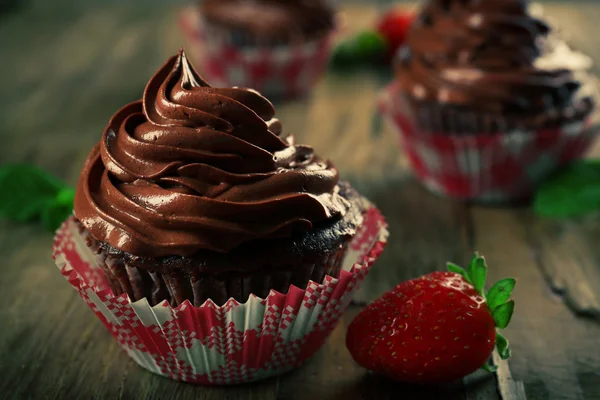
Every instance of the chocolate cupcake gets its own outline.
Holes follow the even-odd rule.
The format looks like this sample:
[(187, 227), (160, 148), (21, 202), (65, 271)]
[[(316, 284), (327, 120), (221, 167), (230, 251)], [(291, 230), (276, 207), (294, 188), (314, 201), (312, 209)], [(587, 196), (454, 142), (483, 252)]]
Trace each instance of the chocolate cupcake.
[(363, 219), (364, 206), (358, 195), (348, 184), (338, 181), (338, 172), (330, 161), (319, 158), (309, 146), (295, 144), (292, 136), (284, 134), (271, 103), (254, 90), (211, 87), (196, 74), (183, 52), (170, 59), (148, 82), (142, 100), (126, 105), (113, 116), (98, 143), (89, 154), (78, 183), (74, 211), (115, 294), (125, 293), (133, 300), (147, 299), (151, 306), (167, 299), (173, 307), (187, 301), (198, 307), (209, 299), (219, 306), (231, 298), (244, 303), (252, 293), (264, 299), (272, 289), (286, 294), (291, 284), (303, 289), (310, 281), (321, 282), (325, 276), (338, 277), (345, 252)]
[(335, 13), (332, 8), (325, 2), (321, 0), (294, 1), (286, 0), (262, 0), (258, 1), (240, 0), (203, 0), (200, 5), (200, 14), (206, 30), (221, 37), (226, 36), (231, 42), (241, 46), (269, 46), (288, 45), (315, 40), (327, 35), (333, 30)]
[(228, 87), (235, 86), (253, 88), (271, 97), (287, 98), (305, 94), (312, 88), (325, 69), (331, 45), (331, 36), (335, 26), (335, 10), (324, 0), (291, 1), (281, 0), (204, 0), (199, 6), (183, 11), (181, 21), (182, 29), (197, 57), (202, 74), (216, 86)]
[(386, 223), (378, 210), (345, 183), (339, 181), (334, 164), (315, 155), (310, 146), (296, 145), (291, 135), (284, 134), (271, 103), (253, 89), (212, 88), (195, 73), (183, 52), (172, 58), (151, 78), (141, 100), (125, 106), (112, 117), (101, 139), (88, 156), (77, 187), (74, 215), (67, 219), (56, 233), (52, 255), (63, 276), (85, 301), (128, 355), (146, 370), (188, 383), (228, 385), (258, 380), (285, 373), (306, 361), (322, 346), (341, 318), (353, 295), (381, 253), (387, 240)]
[(492, 201), (528, 197), (538, 182), (560, 165), (581, 155), (595, 135), (584, 128), (596, 107), (588, 89), (592, 79), (583, 72), (572, 70), (560, 64), (560, 58), (553, 57), (556, 43), (548, 47), (547, 39), (551, 32), (551, 26), (529, 13), (529, 2), (524, 0), (480, 0), (476, 1), (430, 0), (425, 3), (408, 36), (406, 46), (399, 52), (396, 65), (396, 80), (389, 94), (387, 108), (402, 133), (406, 149), (419, 178), (436, 191), (460, 198)]

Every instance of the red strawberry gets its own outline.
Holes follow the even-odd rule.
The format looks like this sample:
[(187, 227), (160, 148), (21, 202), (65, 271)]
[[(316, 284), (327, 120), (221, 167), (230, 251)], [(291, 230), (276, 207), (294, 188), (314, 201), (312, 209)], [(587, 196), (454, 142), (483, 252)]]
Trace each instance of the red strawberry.
[(399, 9), (392, 9), (381, 17), (377, 25), (377, 31), (385, 38), (388, 45), (388, 57), (392, 58), (400, 46), (404, 44), (409, 30), (414, 18), (414, 14), (405, 10)]
[(496, 344), (501, 357), (506, 360), (510, 355), (507, 340), (495, 329), (507, 327), (514, 308), (514, 302), (509, 299), (515, 284), (515, 279), (502, 279), (487, 292), (483, 291), (487, 269), (484, 259), (475, 254), (467, 270), (453, 264), (448, 264), (449, 272), (435, 272), (401, 284), (375, 301), (360, 312), (349, 326), (346, 341), (346, 345), (357, 363), (368, 369), (397, 380), (412, 382), (445, 382), (458, 379), (482, 367), (491, 370), (487, 362)]

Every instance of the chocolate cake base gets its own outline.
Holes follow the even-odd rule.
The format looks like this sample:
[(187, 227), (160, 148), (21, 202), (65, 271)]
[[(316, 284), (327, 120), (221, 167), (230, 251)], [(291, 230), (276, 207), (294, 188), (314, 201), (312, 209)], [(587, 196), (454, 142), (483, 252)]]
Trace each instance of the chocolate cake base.
[(356, 192), (347, 184), (341, 184), (341, 193), (352, 205), (350, 211), (341, 219), (314, 228), (311, 232), (299, 233), (289, 238), (249, 242), (226, 254), (202, 250), (189, 257), (174, 256), (155, 258), (147, 258), (129, 254), (102, 242), (96, 241), (81, 225), (81, 232), (86, 238), (86, 243), (93, 251), (115, 295), (126, 293), (134, 302), (145, 297), (152, 306), (166, 300), (174, 307), (188, 300), (195, 306), (199, 306), (209, 299), (219, 306), (231, 298), (244, 303), (251, 294), (264, 298), (273, 290), (286, 294), (291, 285), (304, 289), (310, 280), (321, 283), (326, 275), (338, 277), (348, 245), (362, 220), (362, 201)]

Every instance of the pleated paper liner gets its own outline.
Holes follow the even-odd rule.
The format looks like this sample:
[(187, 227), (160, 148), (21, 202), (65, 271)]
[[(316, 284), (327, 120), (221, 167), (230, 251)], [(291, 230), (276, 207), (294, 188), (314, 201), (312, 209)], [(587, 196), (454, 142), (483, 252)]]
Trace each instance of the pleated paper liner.
[[(600, 130), (597, 124), (590, 119), (583, 121), (573, 121), (557, 128), (533, 130), (511, 128), (501, 120), (483, 120), (477, 115), (472, 115), (472, 128), (467, 131), (448, 133), (447, 126), (452, 124), (447, 114), (441, 115), (431, 111), (426, 115), (412, 115), (410, 106), (400, 94), (400, 88), (394, 82), (382, 92), (379, 103), (379, 111), (390, 120), (399, 133), (401, 145), (417, 178), (433, 192), (458, 199), (488, 203), (507, 203), (528, 199), (534, 192), (538, 184), (560, 167), (583, 156), (593, 143)], [(421, 130), (417, 121), (429, 120), (429, 129)], [(483, 126), (491, 126), (497, 133), (489, 133)], [(462, 120), (456, 122), (456, 126), (470, 126)], [(508, 127), (503, 132), (502, 126)]]
[(387, 241), (388, 231), (382, 214), (373, 205), (368, 205), (363, 225), (350, 243), (339, 278), (326, 275), (322, 283), (310, 282), (306, 288), (291, 287), (286, 295), (272, 290), (264, 300), (252, 294), (245, 304), (231, 299), (219, 307), (209, 300), (199, 307), (195, 307), (187, 300), (175, 308), (164, 301), (153, 307), (144, 299), (133, 302), (126, 294), (114, 295), (73, 217), (69, 218), (56, 233), (53, 257), (62, 274), (77, 291), (127, 353), (141, 366), (152, 372), (174, 379), (197, 384), (226, 385), (255, 381), (284, 373), (300, 365), (314, 354), (324, 343), (346, 309), (354, 293), (381, 253)]
[[(214, 273), (220, 269), (214, 265), (211, 272), (201, 271), (211, 263), (205, 259), (196, 261), (203, 267), (194, 268), (188, 264), (183, 268), (172, 267), (164, 272), (148, 270), (126, 260), (122, 254), (112, 255), (97, 242), (79, 222), (80, 232), (95, 257), (96, 263), (102, 270), (112, 291), (116, 296), (125, 293), (134, 301), (144, 298), (153, 306), (167, 299), (171, 306), (177, 306), (187, 299), (195, 306), (200, 306), (209, 298), (218, 306), (223, 305), (228, 299), (232, 298), (239, 302), (246, 302), (251, 293), (261, 298), (267, 297), (271, 289), (285, 294), (290, 286), (306, 287), (309, 281), (321, 282), (325, 275), (338, 277), (351, 238), (342, 238), (325, 252), (317, 254), (298, 255), (289, 260), (283, 265), (279, 264), (275, 256), (261, 261), (260, 268), (256, 269), (256, 259), (252, 269), (248, 268), (243, 271), (229, 271), (221, 273)], [(268, 264), (275, 261), (278, 264)]]
[(255, 45), (251, 46), (243, 45), (240, 38), (233, 32), (208, 29), (201, 18), (197, 7), (188, 7), (181, 12), (179, 20), (180, 27), (188, 44), (187, 48), (196, 66), (205, 80), (215, 87), (230, 87), (234, 86), (251, 88), (270, 98), (282, 99), (300, 96), (310, 91), (326, 70), (332, 43), (332, 34), (298, 44)]

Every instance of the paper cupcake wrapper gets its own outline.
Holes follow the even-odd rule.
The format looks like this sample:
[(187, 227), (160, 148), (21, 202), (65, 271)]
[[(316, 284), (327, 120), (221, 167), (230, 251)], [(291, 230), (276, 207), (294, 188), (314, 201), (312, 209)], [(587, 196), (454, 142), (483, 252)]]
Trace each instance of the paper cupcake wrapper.
[(111, 257), (91, 236), (80, 223), (87, 245), (95, 256), (96, 264), (100, 266), (114, 294), (119, 295), (125, 292), (134, 302), (145, 297), (152, 307), (166, 299), (173, 307), (181, 304), (187, 299), (196, 307), (210, 299), (218, 306), (223, 305), (228, 299), (233, 298), (240, 302), (245, 302), (251, 294), (261, 297), (267, 297), (271, 289), (286, 294), (290, 286), (305, 287), (309, 281), (321, 282), (326, 274), (335, 277), (339, 276), (351, 237), (340, 243), (339, 247), (318, 255), (297, 256), (284, 265), (269, 265), (269, 261), (262, 259), (262, 269), (249, 271), (234, 271), (222, 274), (206, 273), (191, 271), (178, 273), (170, 268), (167, 274), (128, 265), (122, 257)]
[(363, 225), (350, 244), (339, 279), (327, 275), (322, 283), (309, 282), (306, 288), (291, 287), (286, 295), (271, 291), (266, 300), (252, 295), (246, 303), (240, 303), (232, 299), (219, 308), (210, 299), (199, 307), (193, 307), (188, 300), (174, 309), (165, 301), (152, 308), (145, 299), (134, 302), (125, 294), (116, 297), (110, 289), (101, 270), (97, 265), (73, 217), (64, 222), (55, 237), (53, 257), (62, 274), (86, 302), (121, 346), (139, 365), (154, 373), (174, 379), (197, 384), (226, 385), (255, 381), (284, 373), (300, 365), (318, 350), (332, 331), (350, 302), (353, 294), (383, 250), (388, 234), (385, 221), (377, 209), (369, 204)]
[(184, 10), (180, 15), (179, 23), (182, 31), (189, 45), (188, 49), (202, 75), (214, 87), (230, 87), (235, 86), (255, 89), (267, 97), (284, 98), (299, 96), (309, 91), (323, 74), (327, 66), (332, 42), (331, 35), (312, 41), (297, 45), (241, 46), (235, 44), (238, 40), (231, 33), (221, 32), (217, 34), (208, 31), (204, 26), (196, 7), (192, 7)]
[[(450, 197), (485, 202), (504, 202), (525, 199), (533, 194), (537, 185), (559, 167), (581, 157), (592, 144), (600, 130), (588, 121), (576, 121), (554, 129), (543, 129), (536, 131), (529, 131), (517, 129), (502, 133), (471, 132), (463, 134), (452, 134), (441, 132), (419, 130), (414, 118), (410, 113), (411, 108), (403, 99), (396, 84), (392, 84), (383, 91), (379, 101), (379, 111), (392, 122), (399, 133), (402, 146), (417, 177), (426, 187), (433, 191)], [(435, 120), (437, 116), (431, 115), (431, 121)]]

